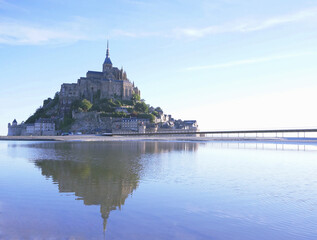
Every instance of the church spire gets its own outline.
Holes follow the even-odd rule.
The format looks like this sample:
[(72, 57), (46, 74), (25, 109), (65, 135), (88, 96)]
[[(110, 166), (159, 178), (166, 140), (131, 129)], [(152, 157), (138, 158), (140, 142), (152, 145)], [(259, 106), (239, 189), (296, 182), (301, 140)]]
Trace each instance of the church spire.
[(111, 69), (112, 67), (112, 63), (109, 56), (109, 42), (107, 39), (107, 47), (106, 56), (105, 60), (103, 64), (103, 72), (107, 71), (107, 69)]
[(106, 58), (109, 58), (109, 40), (107, 40), (107, 45)]

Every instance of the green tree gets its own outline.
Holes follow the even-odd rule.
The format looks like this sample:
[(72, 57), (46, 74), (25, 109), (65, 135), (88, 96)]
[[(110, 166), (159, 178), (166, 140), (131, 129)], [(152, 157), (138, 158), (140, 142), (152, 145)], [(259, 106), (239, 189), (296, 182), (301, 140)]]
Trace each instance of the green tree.
[(91, 109), (89, 110), (94, 111), (98, 111), (109, 112), (114, 112), (116, 107), (120, 107), (122, 104), (120, 100), (118, 99), (115, 100), (111, 99), (103, 98), (105, 99), (100, 99), (98, 102), (94, 103)]
[(40, 118), (45, 118), (49, 117), (46, 112), (46, 111), (43, 107), (39, 107), (34, 114), (27, 119), (25, 123), (29, 124), (32, 123), (36, 123), (34, 122)]
[(163, 113), (163, 111), (160, 107), (156, 107), (155, 110), (156, 112), (160, 112)]
[(93, 102), (94, 104), (98, 102), (99, 102), (101, 95), (101, 90), (99, 89), (98, 88), (97, 92), (94, 93), (93, 98)]
[(122, 100), (122, 104), (125, 105), (133, 106), (134, 104), (135, 103), (131, 100)]
[(91, 102), (86, 99), (84, 99), (80, 102), (80, 106), (79, 106), (84, 112), (85, 110), (85, 112), (90, 110), (92, 106), (93, 106)]
[(137, 113), (134, 109), (131, 114), (131, 117), (137, 117), (138, 115), (138, 111)]
[(72, 102), (71, 106), (71, 110), (73, 110), (77, 111), (80, 106), (81, 101), (80, 100), (76, 100)]
[(149, 114), (149, 118), (151, 123), (154, 123), (155, 120), (155, 116), (153, 114)]
[(53, 99), (49, 98), (43, 101), (43, 107), (44, 107), (49, 104), (52, 100)]
[(159, 117), (159, 113), (157, 111), (153, 111), (152, 114), (157, 117)]
[(134, 109), (139, 112), (144, 113), (148, 113), (148, 106), (144, 103), (146, 102), (137, 102), (135, 105)]
[(63, 131), (69, 131), (71, 127), (71, 126), (74, 122), (74, 119), (71, 118), (73, 117), (69, 114), (68, 114), (64, 116), (63, 120), (59, 125), (59, 129)]
[(133, 93), (132, 98), (132, 100), (136, 101), (140, 101), (140, 95), (136, 93)]
[(138, 118), (142, 118), (149, 119), (151, 123), (152, 122), (153, 123), (155, 119), (155, 116), (152, 114), (142, 113), (144, 114), (140, 114), (139, 113)]
[(53, 106), (56, 106), (59, 102), (59, 92), (56, 92), (54, 96), (53, 102)]
[(113, 102), (115, 103), (117, 107), (121, 107), (122, 105), (121, 101), (117, 99)]
[(115, 102), (114, 102), (112, 98), (106, 100), (107, 104), (111, 107), (116, 107), (117, 106)]

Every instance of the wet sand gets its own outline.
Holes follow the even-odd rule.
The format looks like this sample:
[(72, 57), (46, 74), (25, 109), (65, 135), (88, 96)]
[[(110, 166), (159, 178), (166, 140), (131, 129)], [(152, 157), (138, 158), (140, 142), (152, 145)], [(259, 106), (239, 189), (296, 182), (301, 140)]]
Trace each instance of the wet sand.
[(91, 141), (95, 142), (102, 141), (200, 141), (206, 142), (211, 141), (247, 141), (270, 142), (274, 142), (297, 143), (317, 143), (317, 139), (310, 138), (302, 139), (304, 138), (299, 139), (293, 138), (292, 139), (286, 138), (261, 138), (229, 137), (216, 138), (214, 137), (206, 137), (184, 136), (154, 136), (156, 135), (148, 136), (111, 136), (89, 135), (71, 135), (67, 136), (0, 136), (0, 140), (22, 141)]
[(162, 141), (209, 141), (214, 139), (206, 137), (180, 136), (154, 136), (156, 135), (148, 136), (139, 136), (141, 135), (133, 136), (110, 136), (90, 135), (70, 135), (66, 136), (0, 136), (0, 140), (24, 141), (145, 141), (149, 140), (153, 141), (157, 140)]

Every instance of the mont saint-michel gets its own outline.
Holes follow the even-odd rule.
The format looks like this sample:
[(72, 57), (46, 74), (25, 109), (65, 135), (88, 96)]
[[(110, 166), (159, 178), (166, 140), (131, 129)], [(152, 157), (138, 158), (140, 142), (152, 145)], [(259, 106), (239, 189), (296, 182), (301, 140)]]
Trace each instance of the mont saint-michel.
[(102, 71), (88, 71), (85, 77), (80, 77), (76, 83), (63, 83), (59, 92), (55, 94), (54, 98), (49, 98), (43, 101), (43, 106), (37, 109), (35, 113), (26, 120), (19, 124), (15, 118), (12, 123), (8, 123), (8, 136), (49, 136), (72, 133), (82, 134), (83, 133), (91, 134), (98, 133), (122, 133), (137, 132), (141, 133), (163, 131), (198, 131), (197, 120), (187, 120), (175, 119), (170, 115), (164, 113), (161, 107), (154, 107), (145, 103), (145, 100), (141, 99), (141, 92), (135, 84), (128, 77), (126, 72), (121, 68), (114, 67), (110, 58), (109, 43), (107, 43), (106, 57), (102, 65)]

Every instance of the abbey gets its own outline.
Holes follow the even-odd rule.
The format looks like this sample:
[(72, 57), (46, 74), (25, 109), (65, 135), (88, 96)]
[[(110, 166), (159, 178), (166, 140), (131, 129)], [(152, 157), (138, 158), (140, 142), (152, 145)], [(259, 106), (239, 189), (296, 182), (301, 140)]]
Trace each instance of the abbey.
[(16, 120), (8, 124), (8, 136), (27, 136), (56, 135), (74, 133), (88, 134), (103, 133), (120, 133), (139, 132), (139, 133), (175, 130), (178, 131), (199, 131), (196, 120), (184, 121), (180, 119), (176, 120), (170, 115), (164, 114), (160, 107), (153, 107), (140, 98), (140, 91), (128, 78), (126, 72), (113, 66), (109, 54), (109, 43), (107, 43), (106, 57), (102, 66), (102, 71), (88, 71), (85, 77), (80, 77), (76, 83), (65, 83), (61, 85), (61, 90), (55, 94), (54, 98), (48, 98), (43, 101), (43, 105), (39, 108), (24, 122), (18, 124)]
[(103, 64), (101, 72), (97, 71), (87, 71), (86, 77), (82, 77), (78, 79), (77, 83), (67, 84), (62, 84), (60, 92), (60, 103), (61, 109), (64, 113), (69, 110), (73, 101), (81, 99), (86, 99), (93, 103), (96, 98), (100, 99), (107, 98), (118, 98), (122, 100), (130, 100), (134, 94), (140, 95), (140, 92), (138, 88), (134, 86), (134, 83), (131, 83), (127, 76), (126, 72), (121, 68), (113, 67), (111, 60), (109, 56), (109, 43), (107, 43), (106, 57)]

